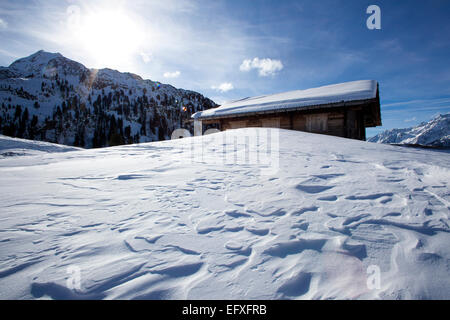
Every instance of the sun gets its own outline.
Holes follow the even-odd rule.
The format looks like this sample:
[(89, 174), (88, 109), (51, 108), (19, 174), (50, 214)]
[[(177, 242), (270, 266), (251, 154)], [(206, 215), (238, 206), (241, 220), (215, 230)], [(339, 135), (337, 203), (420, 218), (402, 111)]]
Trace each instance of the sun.
[(119, 9), (102, 10), (98, 9), (87, 13), (82, 17), (80, 17), (79, 23), (76, 29), (76, 36), (78, 44), (94, 59), (96, 64), (105, 67), (111, 67), (125, 65), (130, 62), (135, 55), (139, 53), (140, 48), (144, 42), (145, 34), (132, 16)]

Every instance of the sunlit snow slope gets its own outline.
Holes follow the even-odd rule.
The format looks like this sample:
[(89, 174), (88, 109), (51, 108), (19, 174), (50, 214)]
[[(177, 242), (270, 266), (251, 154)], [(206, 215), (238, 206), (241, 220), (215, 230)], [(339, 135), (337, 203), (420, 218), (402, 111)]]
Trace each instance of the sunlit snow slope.
[[(450, 195), (448, 184), (450, 180), (450, 153), (427, 150), (419, 150), (285, 130), (269, 129), (271, 140), (279, 134), (279, 168), (268, 175), (256, 163), (235, 161), (244, 153), (257, 155), (267, 138), (266, 129), (239, 129), (201, 137), (103, 149), (4, 157), (0, 159), (0, 298), (106, 299), (375, 299), (450, 299), (450, 234), (449, 221)], [(187, 150), (203, 146), (203, 157), (193, 158)], [(241, 137), (250, 137), (260, 135), (257, 145), (242, 143)]]
[(70, 151), (83, 150), (81, 148), (73, 147), (45, 142), (39, 141), (34, 141), (23, 139), (16, 138), (0, 135), (0, 157), (31, 155), (38, 154), (43, 152), (47, 152), (51, 153), (56, 152), (65, 152)]

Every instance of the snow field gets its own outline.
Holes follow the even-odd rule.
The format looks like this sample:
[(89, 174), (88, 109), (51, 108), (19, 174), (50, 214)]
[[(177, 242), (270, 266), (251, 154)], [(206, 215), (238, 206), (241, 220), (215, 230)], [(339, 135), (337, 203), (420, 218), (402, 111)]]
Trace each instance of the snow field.
[[(450, 299), (449, 202), (450, 161), (447, 153), (382, 145), (328, 136), (276, 129), (238, 129), (206, 136), (146, 144), (59, 153), (39, 153), (35, 155), (0, 158), (0, 297), (4, 299), (374, 299)], [(242, 152), (253, 156), (267, 151), (267, 131), (280, 142), (273, 155), (280, 161), (270, 175), (261, 166), (251, 161), (234, 163), (228, 159), (242, 159)], [(202, 146), (202, 157), (194, 157), (187, 151)], [(375, 275), (379, 280), (374, 287), (369, 284)], [(252, 146), (241, 141), (258, 141)]]

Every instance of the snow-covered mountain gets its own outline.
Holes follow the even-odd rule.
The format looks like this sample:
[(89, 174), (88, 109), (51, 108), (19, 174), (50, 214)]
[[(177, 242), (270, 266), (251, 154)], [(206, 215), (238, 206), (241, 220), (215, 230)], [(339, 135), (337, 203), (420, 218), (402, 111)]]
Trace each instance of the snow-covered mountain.
[(0, 132), (8, 136), (53, 142), (72, 146), (91, 147), (98, 147), (168, 139), (174, 129), (184, 127), (191, 129), (190, 124), (185, 122), (194, 112), (217, 106), (214, 102), (195, 92), (181, 89), (149, 80), (145, 80), (136, 74), (124, 73), (109, 69), (89, 69), (79, 63), (66, 58), (58, 53), (50, 53), (41, 50), (28, 57), (17, 60), (8, 67), (0, 67)]
[(416, 145), (438, 147), (450, 147), (450, 113), (437, 116), (428, 122), (424, 122), (414, 127), (402, 129), (397, 129), (387, 130), (367, 140), (371, 142), (393, 144), (401, 144)]
[[(450, 158), (446, 152), (399, 147), (295, 131), (259, 128), (227, 131), (199, 137), (107, 148), (0, 158), (0, 299), (374, 299), (450, 299), (450, 246), (449, 207)], [(31, 142), (29, 149), (40, 149)]]

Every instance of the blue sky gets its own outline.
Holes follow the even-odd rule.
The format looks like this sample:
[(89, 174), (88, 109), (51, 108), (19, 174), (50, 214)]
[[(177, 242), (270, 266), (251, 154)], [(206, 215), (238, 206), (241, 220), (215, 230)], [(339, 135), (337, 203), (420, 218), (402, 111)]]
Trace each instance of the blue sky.
[[(284, 0), (272, 1), (246, 0), (232, 1), (156, 0), (102, 1), (21, 0), (0, 2), (0, 65), (7, 66), (19, 57), (27, 56), (41, 49), (52, 52), (58, 52), (89, 67), (105, 67), (137, 73), (145, 78), (200, 92), (219, 103), (244, 97), (313, 87), (340, 82), (364, 79), (374, 79), (380, 82), (383, 127), (368, 130), (368, 137), (383, 129), (408, 127), (430, 119), (434, 114), (450, 112), (450, 2), (446, 0), (422, 1), (360, 1), (354, 0), (290, 1)], [(370, 30), (366, 27), (367, 7), (374, 4), (381, 8), (381, 30)]]

